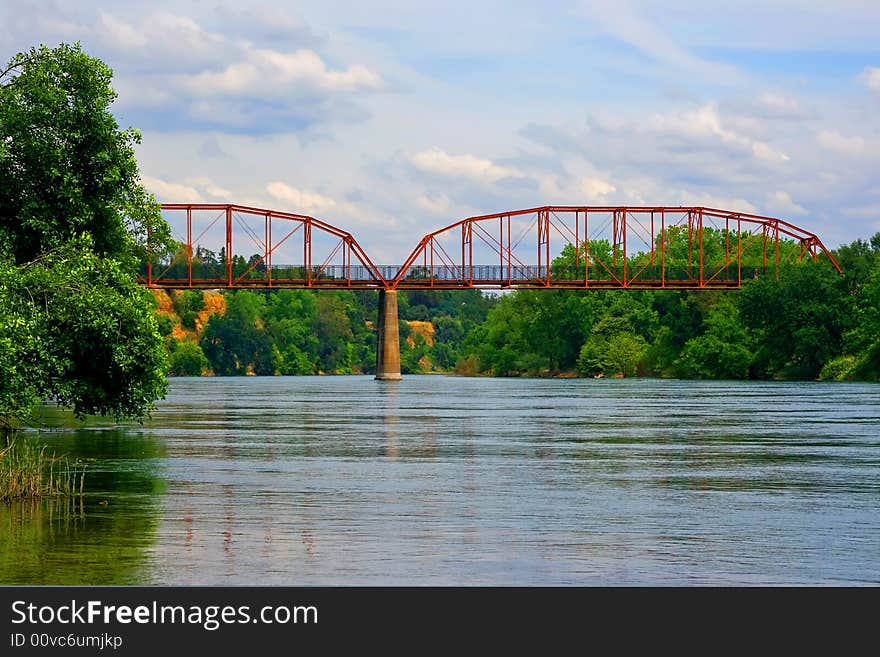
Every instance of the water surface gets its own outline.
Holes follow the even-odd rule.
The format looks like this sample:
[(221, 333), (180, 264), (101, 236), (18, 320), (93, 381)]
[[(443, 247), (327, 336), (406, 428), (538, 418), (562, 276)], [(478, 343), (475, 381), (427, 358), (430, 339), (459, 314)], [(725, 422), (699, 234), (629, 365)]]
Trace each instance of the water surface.
[(725, 584), (879, 584), (880, 576), (880, 387), (860, 384), (691, 382), (656, 380), (537, 380), (408, 376), (401, 382), (374, 382), (371, 377), (292, 377), (173, 379), (168, 397), (147, 424), (119, 427), (92, 422), (78, 429), (57, 429), (46, 435), (54, 448), (89, 462), (83, 505), (36, 503), (0, 506), (0, 583), (84, 584), (461, 584), (466, 585)]

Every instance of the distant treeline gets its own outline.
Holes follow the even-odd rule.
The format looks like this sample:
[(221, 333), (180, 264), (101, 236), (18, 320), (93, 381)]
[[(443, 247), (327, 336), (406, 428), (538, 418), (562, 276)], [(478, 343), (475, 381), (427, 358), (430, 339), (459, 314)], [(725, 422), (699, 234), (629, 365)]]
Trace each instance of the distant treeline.
[[(166, 336), (173, 375), (198, 375), (207, 371), (219, 376), (254, 374), (261, 375), (358, 374), (374, 372), (376, 363), (376, 323), (378, 307), (378, 291), (340, 291), (279, 290), (225, 293), (225, 312), (210, 315), (202, 327), (196, 323), (205, 303), (203, 293), (196, 291), (173, 293), (174, 316), (159, 314), (160, 329)], [(402, 371), (406, 373), (453, 370), (458, 361), (465, 336), (484, 322), (490, 310), (498, 301), (475, 290), (457, 291), (422, 291), (400, 292), (398, 297), (400, 324)], [(176, 321), (187, 331), (180, 339), (172, 336)]]
[[(743, 262), (752, 274), (739, 290), (647, 291), (521, 290), (494, 296), (475, 291), (399, 291), (402, 370), (406, 373), (441, 371), (470, 375), (519, 376), (646, 376), (729, 379), (876, 380), (880, 377), (880, 232), (868, 241), (858, 240), (833, 252), (844, 273), (839, 275), (823, 255), (818, 260), (785, 258), (778, 275), (756, 261)], [(375, 329), (378, 295), (375, 291), (272, 291), (226, 293), (226, 313), (213, 315), (188, 340), (171, 338), (174, 320), (162, 316), (174, 374), (257, 375), (373, 372), (375, 367)], [(178, 321), (191, 327), (204, 302), (200, 292), (188, 291), (174, 297)], [(573, 247), (568, 248), (552, 263), (553, 275), (565, 278), (578, 276)], [(609, 244), (590, 243), (591, 252), (609, 251)], [(719, 233), (715, 247), (724, 253), (723, 234)]]

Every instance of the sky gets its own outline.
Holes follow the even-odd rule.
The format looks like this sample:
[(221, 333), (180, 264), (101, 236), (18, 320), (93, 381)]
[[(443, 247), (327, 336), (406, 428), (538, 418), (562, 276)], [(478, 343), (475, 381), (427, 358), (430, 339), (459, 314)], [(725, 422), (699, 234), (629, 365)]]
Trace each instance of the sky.
[(5, 0), (0, 5), (0, 52), (5, 60), (35, 45), (77, 41), (112, 68), (118, 98), (112, 109), (122, 127), (137, 127), (143, 135), (137, 154), (144, 185), (162, 202), (231, 202), (313, 215), (353, 233), (377, 263), (400, 263), (424, 234), (468, 216), (545, 205), (700, 205), (780, 217), (818, 234), (830, 248), (880, 232), (880, 4), (875, 0), (742, 0), (722, 6), (700, 0), (490, 1), (420, 3), (391, 0), (354, 2), (103, 1)]

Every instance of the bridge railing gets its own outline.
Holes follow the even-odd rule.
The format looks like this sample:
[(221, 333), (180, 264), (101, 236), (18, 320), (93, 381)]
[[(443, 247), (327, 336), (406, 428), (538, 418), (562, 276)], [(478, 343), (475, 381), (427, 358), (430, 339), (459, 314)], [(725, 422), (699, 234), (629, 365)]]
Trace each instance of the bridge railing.
[[(152, 283), (154, 287), (176, 288), (181, 287), (220, 288), (289, 286), (308, 287), (324, 285), (338, 287), (384, 287), (384, 283), (377, 282), (375, 275), (376, 268), (359, 265), (331, 265), (307, 267), (301, 264), (274, 264), (270, 267), (259, 265), (251, 268), (247, 265), (238, 264), (232, 267), (232, 283), (230, 287), (227, 269), (224, 264), (194, 262), (192, 268), (192, 275), (190, 279), (187, 266), (178, 264), (170, 266), (159, 276), (153, 276)], [(398, 266), (381, 268), (392, 274), (396, 274)], [(146, 267), (142, 266), (141, 276), (146, 279)], [(163, 263), (159, 263), (153, 268), (162, 270)]]
[[(673, 287), (727, 287), (738, 286), (741, 280), (759, 277), (768, 273), (757, 267), (742, 267), (732, 264), (704, 274), (701, 280), (698, 266), (650, 265), (627, 271), (622, 266), (610, 267), (597, 263), (578, 267), (564, 268), (542, 265), (441, 265), (412, 267), (397, 284), (399, 288), (432, 286), (445, 287), (560, 287), (575, 288), (595, 286), (620, 288), (624, 287), (643, 288)], [(393, 268), (380, 268), (387, 278)]]
[[(768, 273), (760, 267), (731, 265), (704, 274), (702, 281), (697, 267), (650, 265), (625, 272), (622, 266), (612, 267), (592, 263), (588, 266), (549, 269), (544, 265), (441, 265), (412, 267), (396, 287), (404, 289), (410, 287), (559, 287), (574, 288), (587, 287), (642, 288), (683, 287), (737, 287), (741, 281), (760, 277)], [(358, 265), (332, 265), (308, 268), (304, 265), (286, 264), (273, 264), (271, 268), (259, 266), (249, 270), (239, 265), (233, 272), (233, 287), (251, 288), (270, 287), (359, 287), (378, 288), (373, 274), (377, 271), (387, 281), (393, 280), (400, 271), (400, 265), (377, 265), (372, 268)], [(225, 266), (215, 263), (195, 263), (191, 282), (184, 267), (171, 268), (162, 277), (153, 279), (154, 287), (178, 288), (183, 287), (210, 288), (229, 288)]]

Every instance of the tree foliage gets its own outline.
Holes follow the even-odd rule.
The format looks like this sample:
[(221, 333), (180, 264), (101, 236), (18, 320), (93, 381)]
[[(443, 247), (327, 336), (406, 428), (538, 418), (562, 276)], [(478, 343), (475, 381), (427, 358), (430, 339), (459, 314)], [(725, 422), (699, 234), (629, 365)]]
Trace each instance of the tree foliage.
[(165, 390), (165, 357), (149, 293), (135, 283), (136, 264), (143, 257), (147, 229), (159, 244), (167, 242), (168, 229), (160, 217), (157, 205), (140, 184), (133, 147), (139, 138), (134, 130), (120, 130), (109, 108), (116, 95), (110, 85), (111, 71), (105, 64), (83, 52), (78, 45), (62, 45), (54, 49), (40, 47), (15, 56), (0, 77), (0, 339), (0, 362), (4, 364), (0, 396), (0, 416), (7, 425), (22, 419), (37, 401), (53, 399), (74, 409), (78, 415), (94, 413), (141, 419)]
[(165, 355), (154, 314), (152, 297), (117, 260), (97, 257), (88, 238), (80, 238), (44, 254), (31, 263), (17, 266), (0, 258), (0, 353), (4, 374), (0, 388), (0, 415), (10, 418), (25, 418), (29, 409), (40, 400), (53, 399), (65, 406), (72, 407), (77, 415), (96, 414), (140, 418), (165, 391)]
[(209, 364), (201, 348), (196, 344), (189, 342), (176, 342), (173, 347), (170, 354), (170, 359), (169, 374), (173, 376), (199, 376), (208, 368)]
[(54, 49), (41, 46), (12, 58), (0, 83), (0, 181), (0, 239), (17, 264), (33, 261), (38, 255), (84, 233), (91, 236), (94, 251), (101, 256), (114, 257), (132, 263), (145, 243), (148, 227), (156, 244), (169, 242), (169, 229), (159, 215), (157, 203), (141, 187), (133, 146), (140, 141), (140, 134), (134, 129), (121, 130), (109, 109), (116, 96), (110, 84), (112, 72), (103, 62), (84, 53), (78, 45), (62, 45)]
[[(739, 291), (630, 291), (520, 290), (503, 296), (483, 323), (469, 332), (459, 353), (458, 371), (470, 373), (488, 373), (501, 376), (545, 375), (574, 370), (584, 376), (645, 375), (726, 379), (759, 378), (878, 380), (880, 373), (880, 233), (868, 241), (859, 240), (837, 250), (835, 255), (845, 272), (840, 276), (824, 258), (787, 263), (777, 272), (762, 273), (759, 252), (744, 257), (744, 268), (754, 271)], [(556, 277), (584, 277), (584, 269), (575, 267), (574, 247), (567, 247), (551, 266)], [(669, 259), (687, 262), (686, 236), (670, 232)], [(724, 232), (707, 231), (703, 237), (709, 253), (724, 256)], [(590, 242), (590, 251), (607, 262), (614, 257), (608, 242)], [(797, 246), (783, 241), (780, 246), (783, 263)], [(631, 268), (649, 256), (643, 254), (632, 257)]]

